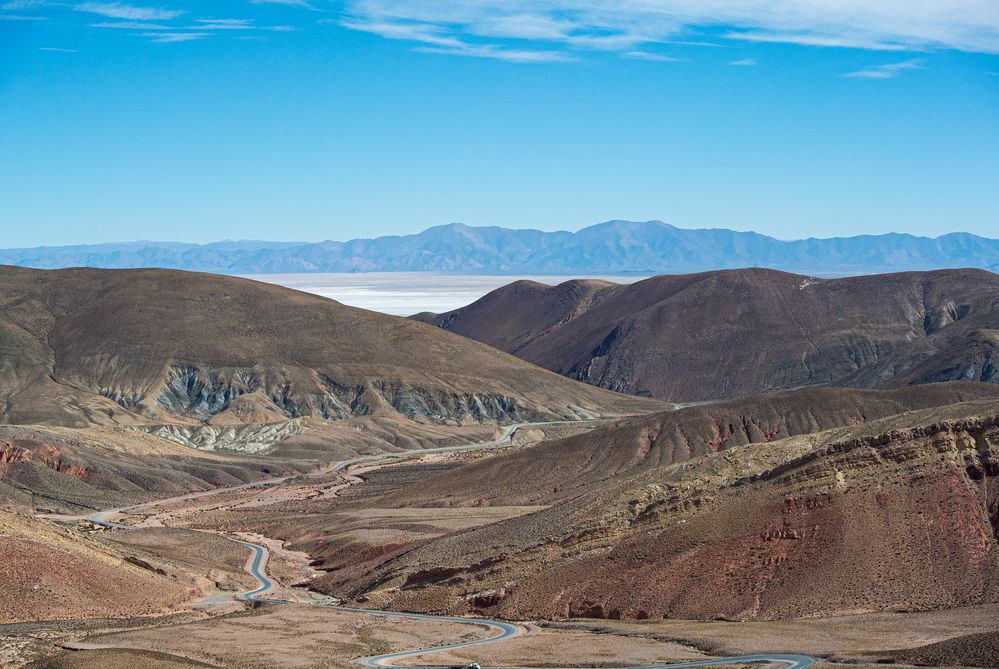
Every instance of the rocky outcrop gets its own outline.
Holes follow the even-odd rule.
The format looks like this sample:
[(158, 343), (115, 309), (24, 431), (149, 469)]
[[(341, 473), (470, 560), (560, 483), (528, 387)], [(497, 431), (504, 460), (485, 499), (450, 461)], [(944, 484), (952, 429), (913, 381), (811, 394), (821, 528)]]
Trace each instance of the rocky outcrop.
[(201, 419), (206, 419), (228, 409), (233, 399), (247, 393), (252, 392), (259, 386), (259, 382), (252, 370), (245, 369), (229, 370), (228, 374), (218, 369), (201, 369), (191, 366), (175, 366), (168, 370), (163, 389), (155, 398), (155, 402), (174, 414), (180, 416), (188, 415)]
[[(561, 473), (575, 476), (579, 469), (548, 463), (551, 506), (534, 513), (438, 539), (398, 556), (334, 594), (363, 595), (376, 603), (411, 610), (469, 612), (520, 619), (538, 617), (769, 619), (869, 611), (912, 610), (999, 603), (999, 406), (989, 400), (901, 414), (860, 426), (745, 446), (664, 467), (632, 470), (598, 486), (575, 487), (572, 480), (555, 481)], [(446, 473), (448, 481), (479, 490), (460, 469)], [(513, 467), (524, 461), (512, 452), (494, 458)]]
[[(568, 404), (557, 413), (524, 403), (506, 394), (464, 392), (443, 387), (425, 387), (408, 382), (383, 380), (367, 384), (345, 384), (328, 376), (295, 374), (295, 379), (267, 380), (251, 368), (207, 368), (190, 365), (176, 365), (169, 368), (157, 390), (146, 392), (103, 389), (101, 393), (123, 407), (147, 416), (169, 415), (201, 422), (217, 422), (217, 416), (228, 415), (233, 421), (252, 422), (256, 414), (263, 412), (279, 420), (314, 416), (329, 420), (341, 420), (370, 415), (380, 409), (387, 409), (419, 422), (445, 424), (494, 422), (504, 424), (589, 416), (588, 410)], [(150, 431), (182, 443), (206, 445), (230, 444), (239, 450), (263, 448), (261, 440), (239, 436), (253, 433), (246, 430), (194, 429), (184, 426), (158, 427)]]
[(206, 451), (231, 451), (247, 453), (258, 453), (264, 451), (301, 430), (301, 422), (297, 420), (290, 420), (285, 422), (272, 424), (239, 426), (187, 425), (165, 425), (136, 427), (136, 430), (149, 433), (188, 447)]
[(442, 390), (429, 391), (404, 384), (378, 383), (375, 388), (378, 394), (394, 409), (406, 417), (414, 420), (438, 423), (467, 422), (496, 422), (502, 424), (548, 420), (554, 418), (553, 414), (523, 407), (513, 398), (504, 395), (449, 392)]
[(74, 463), (66, 459), (63, 454), (56, 446), (32, 440), (25, 441), (0, 441), (0, 468), (19, 463), (29, 463), (81, 479), (86, 473), (86, 467), (79, 463)]

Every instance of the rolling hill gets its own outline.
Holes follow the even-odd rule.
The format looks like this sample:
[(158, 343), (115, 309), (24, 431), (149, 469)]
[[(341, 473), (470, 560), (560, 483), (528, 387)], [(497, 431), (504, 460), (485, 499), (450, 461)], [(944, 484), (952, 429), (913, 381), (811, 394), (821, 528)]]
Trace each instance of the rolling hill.
[(564, 375), (605, 388), (677, 402), (713, 400), (820, 385), (872, 388), (956, 380), (999, 382), (999, 276), (980, 270), (952, 270), (822, 279), (758, 268), (684, 275), (663, 275), (629, 285), (574, 280), (554, 287), (522, 280), (496, 290), (467, 307), (443, 314), (418, 314), (414, 318), (489, 344)]
[(324, 298), (239, 278), (164, 270), (36, 270), (0, 267), (0, 422), (64, 425), (175, 423), (229, 425), (272, 423), (305, 416), (332, 420), (363, 416), (391, 416), (424, 423), (450, 424), (567, 418), (648, 411), (657, 405), (575, 383), (482, 344), (416, 322), (352, 308)]
[[(999, 394), (992, 385), (947, 385), (878, 393), (843, 390), (804, 391), (786, 396), (687, 409), (653, 417), (632, 418), (609, 428), (492, 456), (385, 494), (378, 505), (385, 509), (453, 505), (519, 505), (528, 512), (499, 522), (400, 547), (351, 546), (352, 550), (385, 557), (365, 574), (330, 573), (323, 587), (371, 606), (440, 612), (473, 612), (516, 619), (576, 617), (626, 619), (770, 619), (880, 611), (917, 610), (999, 603)], [(759, 426), (721, 444), (709, 437), (712, 425), (738, 424)]]

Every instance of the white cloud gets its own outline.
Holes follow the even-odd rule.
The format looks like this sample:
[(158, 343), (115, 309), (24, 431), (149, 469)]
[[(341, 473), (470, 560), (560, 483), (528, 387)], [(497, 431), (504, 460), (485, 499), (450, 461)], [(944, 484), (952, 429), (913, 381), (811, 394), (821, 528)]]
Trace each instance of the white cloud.
[(175, 32), (165, 33), (149, 32), (151, 33), (143, 33), (142, 36), (151, 38), (150, 41), (156, 43), (179, 43), (193, 41), (207, 37), (210, 33), (179, 33)]
[[(445, 28), (431, 24), (380, 22), (345, 21), (340, 23), (350, 29), (372, 33), (390, 39), (408, 40), (422, 44), (416, 49), (421, 52), (459, 55), (497, 59), (513, 62), (564, 62), (574, 60), (572, 56), (556, 51), (529, 49), (508, 48), (492, 44), (473, 43), (448, 34)], [(330, 20), (321, 20), (320, 23), (334, 23)]]
[(870, 36), (858, 35), (831, 35), (792, 33), (733, 31), (723, 35), (727, 39), (749, 41), (753, 42), (795, 44), (806, 46), (827, 47), (840, 47), (882, 51), (922, 50), (927, 47), (880, 41)]
[[(177, 34), (199, 34), (206, 30), (217, 31), (271, 31), (282, 32), (296, 30), (290, 26), (258, 26), (248, 19), (197, 19), (190, 25), (171, 25), (140, 21), (121, 21), (92, 23), (89, 27), (112, 29), (120, 29), (146, 31), (181, 31)], [(178, 41), (190, 41), (188, 40), (174, 40)]]
[(71, 49), (55, 47), (39, 47), (40, 51), (50, 52), (65, 53), (76, 53), (79, 52), (75, 49)]
[(879, 79), (889, 79), (894, 78), (903, 72), (908, 70), (919, 69), (922, 67), (919, 61), (913, 60), (909, 61), (879, 65), (874, 67), (847, 73), (842, 76), (852, 78)]
[(459, 46), (449, 47), (417, 47), (416, 50), (420, 52), (487, 58), (517, 63), (571, 62), (577, 59), (569, 55), (554, 51), (550, 51), (523, 49), (513, 49), (499, 48), (492, 45), (480, 45), (463, 43)]
[(885, 50), (920, 50), (944, 48), (974, 52), (999, 53), (999, 2), (992, 0), (465, 0), (456, 3), (443, 0), (347, 0), (347, 27), (374, 32), (395, 39), (409, 39), (398, 34), (414, 27), (433, 35), (492, 47), (495, 51), (513, 47), (497, 40), (517, 40), (546, 43), (562, 50), (609, 50), (623, 53), (644, 51), (640, 45), (670, 42), (708, 30), (724, 30), (726, 39)]
[(147, 22), (125, 21), (118, 21), (114, 22), (102, 22), (90, 24), (90, 27), (96, 28), (117, 29), (140, 30), (170, 30), (175, 29), (171, 26)]
[(728, 65), (735, 66), (748, 67), (752, 67), (758, 65), (758, 63), (755, 59), (751, 58), (745, 58), (743, 59), (734, 60), (728, 62)]
[(248, 19), (198, 19), (195, 21), (202, 29), (225, 30), (248, 30), (256, 28), (252, 25), (252, 21)]
[(171, 20), (181, 15), (184, 11), (146, 7), (141, 7), (118, 2), (85, 2), (74, 7), (78, 11), (93, 13), (113, 18), (137, 21), (152, 21)]
[(315, 11), (318, 11), (317, 8), (305, 0), (250, 0), (251, 4), (276, 4), (299, 7)]
[(195, 24), (189, 28), (195, 30), (260, 30), (286, 32), (295, 30), (294, 27), (281, 25), (275, 26), (256, 26), (251, 19), (196, 19)]
[(7, 21), (41, 21), (46, 20), (47, 17), (31, 15), (9, 14), (0, 14), (0, 20)]
[(47, 7), (51, 4), (48, 0), (10, 0), (0, 5), (0, 9), (11, 11), (19, 11), (35, 9)]
[(662, 54), (636, 50), (622, 53), (621, 55), (626, 58), (659, 62), (678, 62), (681, 60), (675, 57)]

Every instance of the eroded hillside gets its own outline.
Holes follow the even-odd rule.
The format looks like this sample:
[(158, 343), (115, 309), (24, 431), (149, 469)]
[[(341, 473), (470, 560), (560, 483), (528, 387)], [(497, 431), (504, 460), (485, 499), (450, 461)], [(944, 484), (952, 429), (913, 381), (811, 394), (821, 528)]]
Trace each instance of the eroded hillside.
[[(575, 486), (576, 467), (550, 475), (547, 508), (427, 542), (340, 586), (372, 605), (431, 611), (478, 612), (506, 617), (707, 618), (779, 618), (872, 611), (929, 609), (999, 602), (999, 406), (993, 398), (913, 411), (853, 426), (743, 446), (660, 467), (630, 469), (598, 485)], [(497, 455), (488, 470), (506, 467), (529, 474), (521, 453)], [(464, 484), (466, 503), (477, 504), (492, 487), (484, 477), (477, 486)], [(443, 476), (467, 483), (460, 468)], [(547, 444), (536, 449), (543, 459)]]
[(487, 346), (406, 320), (348, 307), (327, 299), (245, 279), (162, 270), (75, 270), (43, 271), (0, 267), (0, 419), (8, 423), (39, 423), (69, 425), (166, 423), (232, 425), (271, 423), (309, 416), (328, 420), (389, 415), (424, 423), (513, 422), (643, 412), (654, 404), (580, 386)]
[(724, 399), (818, 385), (876, 388), (959, 380), (999, 382), (999, 276), (975, 269), (863, 276), (829, 280), (762, 269), (749, 269), (685, 275), (663, 275), (626, 286), (574, 281), (555, 286), (519, 282), (501, 288), (466, 307), (440, 315), (420, 314), (414, 318), (495, 346), (571, 378), (616, 391), (680, 402)]

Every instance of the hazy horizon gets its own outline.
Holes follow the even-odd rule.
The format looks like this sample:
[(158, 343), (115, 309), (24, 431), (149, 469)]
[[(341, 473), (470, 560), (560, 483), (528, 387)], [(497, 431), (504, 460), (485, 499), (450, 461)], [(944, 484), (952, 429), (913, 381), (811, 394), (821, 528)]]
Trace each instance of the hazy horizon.
[(928, 239), (936, 239), (953, 235), (971, 235), (987, 239), (999, 239), (999, 231), (991, 235), (959, 230), (937, 234), (923, 234), (901, 230), (894, 230), (878, 233), (863, 233), (851, 235), (780, 237), (749, 229), (745, 230), (721, 225), (698, 227), (690, 227), (657, 219), (638, 221), (617, 218), (595, 223), (588, 223), (549, 230), (511, 225), (481, 225), (459, 222), (442, 223), (409, 233), (394, 235), (378, 235), (337, 238), (292, 239), (266, 238), (223, 238), (200, 242), (174, 238), (132, 238), (117, 240), (102, 240), (80, 243), (56, 243), (31, 246), (0, 246), (0, 250), (25, 250), (49, 248), (64, 248), (111, 245), (172, 244), (202, 247), (224, 244), (275, 244), (285, 246), (319, 244), (328, 242), (337, 243), (378, 239), (384, 237), (404, 237), (416, 235), (432, 229), (460, 226), (476, 229), (494, 228), (515, 231), (562, 232), (575, 233), (595, 226), (619, 221), (631, 223), (653, 222), (662, 223), (681, 230), (690, 231), (728, 231), (758, 234), (783, 242), (796, 242), (814, 239), (821, 240), (847, 239), (856, 237), (897, 235)]

